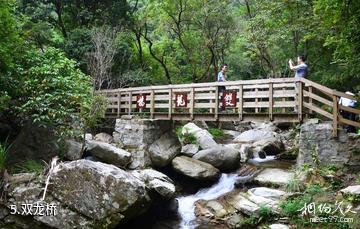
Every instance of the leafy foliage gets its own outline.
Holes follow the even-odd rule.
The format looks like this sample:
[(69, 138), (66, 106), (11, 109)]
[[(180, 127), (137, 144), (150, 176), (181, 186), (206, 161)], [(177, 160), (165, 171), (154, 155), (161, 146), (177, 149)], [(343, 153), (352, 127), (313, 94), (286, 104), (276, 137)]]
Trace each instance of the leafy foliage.
[(43, 172), (44, 168), (44, 164), (40, 161), (31, 160), (27, 160), (22, 163), (23, 164), (17, 165), (17, 170), (20, 172), (28, 172), (32, 173), (33, 172), (37, 174), (41, 174)]
[(182, 126), (175, 128), (176, 135), (177, 135), (179, 140), (185, 144), (195, 144), (197, 143), (197, 139), (196, 138), (193, 134), (188, 132), (183, 126)]
[(224, 133), (221, 129), (215, 128), (209, 128), (208, 130), (211, 135), (216, 138), (221, 137), (225, 134)]
[(25, 55), (26, 60), (25, 68), (22, 74), (24, 81), (23, 93), (25, 96), (21, 99), (22, 104), (19, 108), (20, 113), (24, 119), (28, 118), (37, 123), (44, 125), (51, 124), (57, 126), (67, 126), (72, 125), (76, 115), (79, 111), (79, 107), (86, 102), (92, 97), (91, 92), (91, 87), (90, 78), (76, 68), (76, 63), (65, 57), (64, 53), (57, 49), (52, 48), (48, 48), (43, 52), (31, 51)]
[(1, 144), (0, 145), (0, 171), (4, 171), (2, 170), (5, 169), (5, 164), (7, 156), (7, 149), (5, 145)]

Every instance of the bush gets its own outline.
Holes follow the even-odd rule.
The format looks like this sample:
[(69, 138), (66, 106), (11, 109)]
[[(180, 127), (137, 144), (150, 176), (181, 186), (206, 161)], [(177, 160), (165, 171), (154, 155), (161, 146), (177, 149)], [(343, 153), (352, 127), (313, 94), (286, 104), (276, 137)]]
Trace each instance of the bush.
[(192, 133), (188, 133), (186, 130), (184, 134), (183, 132), (183, 128), (185, 127), (181, 126), (175, 129), (176, 134), (181, 142), (185, 144), (195, 144), (197, 143), (197, 139), (196, 138)]
[(221, 129), (213, 128), (209, 128), (208, 130), (211, 135), (215, 138), (222, 137), (224, 134), (222, 130)]
[(2, 144), (0, 144), (0, 171), (3, 171), (5, 169), (5, 165), (7, 156), (7, 148)]
[(272, 215), (271, 209), (269, 207), (265, 206), (260, 206), (259, 213), (260, 217), (264, 219), (267, 219), (271, 217)]
[(300, 192), (304, 187), (304, 185), (302, 181), (296, 176), (294, 176), (289, 182), (286, 187), (286, 190), (289, 192)]
[(81, 72), (77, 67), (75, 61), (68, 59), (64, 53), (54, 48), (48, 48), (43, 52), (33, 50), (26, 53), (24, 61), (24, 68), (21, 73), (23, 80), (23, 97), (20, 99), (19, 114), (23, 120), (29, 119), (42, 126), (52, 125), (56, 127), (68, 128), (72, 129), (74, 120), (79, 120), (79, 109), (85, 103), (90, 103), (92, 96), (92, 89), (90, 77)]
[(21, 164), (17, 166), (17, 171), (20, 172), (33, 172), (37, 174), (41, 174), (43, 172), (44, 168), (44, 164), (39, 161), (31, 160), (26, 160)]

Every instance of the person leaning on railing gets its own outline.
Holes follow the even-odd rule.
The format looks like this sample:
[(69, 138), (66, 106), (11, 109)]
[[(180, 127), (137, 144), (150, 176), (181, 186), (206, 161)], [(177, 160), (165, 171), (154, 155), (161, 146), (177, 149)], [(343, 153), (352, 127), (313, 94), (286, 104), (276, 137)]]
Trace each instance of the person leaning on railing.
[[(227, 64), (223, 64), (220, 69), (221, 69), (217, 76), (217, 82), (225, 82), (226, 80), (226, 73), (228, 65)], [(218, 86), (218, 92), (220, 97), (220, 101), (224, 100), (223, 99), (224, 94), (226, 90), (226, 87), (224, 86)], [(221, 101), (221, 107), (220, 111), (223, 111), (225, 108), (224, 109), (223, 104)]]
[[(294, 65), (293, 61), (290, 58), (289, 61), (289, 68), (294, 71), (295, 71), (295, 78), (306, 78), (308, 74), (308, 65), (304, 62), (306, 61), (306, 57), (303, 55), (299, 55), (297, 59), (297, 65)], [(297, 97), (299, 93), (298, 94), (299, 90), (298, 85), (297, 83), (295, 86), (295, 93), (296, 91), (295, 100), (295, 104), (294, 111), (297, 112)]]
[[(340, 97), (339, 104), (343, 106), (354, 108), (355, 108), (357, 101), (355, 100), (349, 99), (344, 97)], [(343, 118), (353, 121), (355, 121), (355, 114), (351, 112), (345, 111), (347, 110), (341, 110), (340, 108), (340, 114), (341, 114)], [(356, 128), (354, 126), (348, 125), (344, 125), (344, 128), (350, 133), (354, 133), (356, 132)], [(344, 94), (346, 94), (354, 96), (354, 94), (348, 91)]]

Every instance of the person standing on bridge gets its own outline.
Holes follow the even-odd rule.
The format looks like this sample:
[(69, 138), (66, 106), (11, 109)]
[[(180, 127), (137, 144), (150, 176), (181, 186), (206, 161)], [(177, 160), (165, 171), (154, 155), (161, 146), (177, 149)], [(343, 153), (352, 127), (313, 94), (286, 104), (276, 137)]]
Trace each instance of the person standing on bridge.
[[(289, 61), (289, 68), (294, 71), (295, 71), (295, 78), (306, 78), (308, 74), (308, 67), (306, 63), (305, 64), (306, 58), (304, 55), (299, 55), (297, 59), (297, 65), (294, 65), (293, 61), (290, 58)], [(295, 90), (296, 93), (295, 98), (295, 103), (294, 112), (297, 112), (297, 106), (298, 102), (297, 98), (299, 93), (298, 83), (296, 81)]]
[(305, 64), (306, 59), (304, 55), (299, 55), (297, 59), (297, 65), (294, 65), (293, 61), (290, 58), (289, 62), (289, 66), (291, 70), (295, 71), (295, 77), (301, 77), (306, 78), (308, 73), (308, 67), (306, 63)]
[[(225, 82), (226, 80), (226, 73), (228, 65), (227, 64), (223, 64), (220, 69), (221, 69), (217, 76), (217, 82)], [(226, 90), (225, 86), (218, 86), (218, 92), (220, 97), (220, 101), (222, 101)], [(222, 106), (224, 105), (221, 105), (221, 107), (220, 111), (224, 111), (226, 109)], [(222, 104), (224, 103), (220, 103)]]

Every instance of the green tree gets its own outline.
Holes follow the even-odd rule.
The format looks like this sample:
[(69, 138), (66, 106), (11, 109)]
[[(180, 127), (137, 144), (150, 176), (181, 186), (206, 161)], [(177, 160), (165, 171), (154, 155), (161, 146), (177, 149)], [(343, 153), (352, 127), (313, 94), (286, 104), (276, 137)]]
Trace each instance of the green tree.
[(18, 115), (24, 120), (30, 120), (41, 125), (50, 125), (55, 126), (58, 130), (63, 131), (72, 130), (73, 123), (79, 120), (80, 107), (91, 100), (92, 96), (92, 89), (90, 77), (81, 72), (76, 66), (76, 62), (67, 58), (64, 53), (57, 49), (51, 48), (47, 48), (44, 53), (34, 50), (27, 53), (24, 57), (24, 69), (21, 74), (24, 82), (23, 89), (23, 96), (19, 98), (20, 102)]

